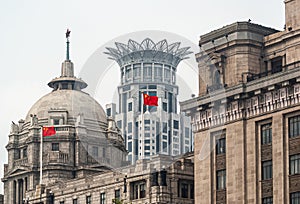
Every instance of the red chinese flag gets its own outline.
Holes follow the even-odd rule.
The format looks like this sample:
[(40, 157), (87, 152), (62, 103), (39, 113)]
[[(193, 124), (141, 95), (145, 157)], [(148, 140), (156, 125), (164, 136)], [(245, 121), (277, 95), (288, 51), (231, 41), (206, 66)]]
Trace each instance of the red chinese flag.
[(54, 126), (50, 126), (48, 127), (43, 127), (43, 130), (42, 135), (45, 136), (51, 136), (56, 134), (56, 132)]
[(148, 94), (144, 94), (143, 92), (144, 104), (144, 105), (153, 106), (158, 106), (158, 97), (156, 96), (149, 96)]

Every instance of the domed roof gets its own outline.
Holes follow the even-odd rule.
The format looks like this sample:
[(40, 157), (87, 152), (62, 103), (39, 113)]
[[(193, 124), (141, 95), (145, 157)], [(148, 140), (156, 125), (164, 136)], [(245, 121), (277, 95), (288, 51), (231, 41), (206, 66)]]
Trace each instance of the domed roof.
[(61, 89), (63, 90), (56, 90), (44, 96), (37, 101), (31, 108), (28, 113), (26, 117), (26, 121), (24, 122), (29, 122), (31, 117), (30, 116), (31, 114), (35, 115), (40, 119), (44, 119), (49, 117), (48, 111), (52, 109), (53, 110), (62, 109), (67, 110), (68, 114), (68, 118), (72, 117), (76, 117), (80, 114), (82, 114), (84, 119), (88, 119), (104, 123), (107, 123), (107, 118), (105, 113), (103, 109), (99, 103), (88, 94), (79, 90)]

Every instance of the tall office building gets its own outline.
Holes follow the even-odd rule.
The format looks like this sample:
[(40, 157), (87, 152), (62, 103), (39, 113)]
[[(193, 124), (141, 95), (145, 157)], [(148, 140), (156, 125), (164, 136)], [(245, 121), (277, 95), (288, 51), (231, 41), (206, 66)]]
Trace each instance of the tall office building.
[(195, 56), (199, 66), (199, 97), (186, 101), (181, 104), (182, 109), (192, 116), (193, 129), (195, 133), (195, 165), (195, 203), (199, 204), (216, 203), (237, 203), (258, 204), (285, 203), (296, 204), (300, 202), (300, 90), (300, 0), (286, 0), (286, 22), (285, 29), (281, 31), (248, 22), (238, 22), (201, 36), (199, 43), (202, 51)]
[[(120, 67), (121, 75), (121, 83), (118, 88), (119, 98), (119, 110), (117, 113), (115, 104), (108, 104), (106, 108), (108, 116), (112, 116), (117, 121), (117, 125), (122, 132), (125, 139), (126, 147), (129, 152), (128, 159), (134, 163), (139, 159), (148, 158), (152, 155), (159, 154), (171, 155), (175, 156), (190, 151), (192, 144), (190, 118), (181, 113), (177, 113), (177, 98), (179, 89), (176, 83), (176, 72), (178, 64), (190, 54), (189, 47), (180, 48), (180, 42), (169, 44), (165, 39), (155, 44), (151, 39), (147, 38), (140, 43), (130, 40), (126, 44), (115, 42), (116, 48), (107, 48), (109, 57), (116, 61)], [(158, 106), (144, 106), (143, 101), (142, 92), (152, 96), (158, 96)]]

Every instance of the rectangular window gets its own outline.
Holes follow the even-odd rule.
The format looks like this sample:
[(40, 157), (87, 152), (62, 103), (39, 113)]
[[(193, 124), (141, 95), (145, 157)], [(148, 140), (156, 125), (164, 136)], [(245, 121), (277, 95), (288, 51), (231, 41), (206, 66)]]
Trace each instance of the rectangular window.
[(100, 196), (100, 204), (106, 204), (105, 201), (106, 200), (105, 193), (101, 193)]
[(299, 204), (300, 202), (300, 192), (294, 192), (296, 193), (291, 193), (290, 196), (290, 204)]
[(181, 183), (181, 197), (184, 198), (188, 198), (188, 184), (184, 183)]
[(131, 66), (127, 66), (126, 69), (126, 73), (125, 74), (126, 80), (128, 80), (133, 77), (132, 76)]
[(263, 125), (261, 127), (261, 144), (268, 144), (272, 142), (272, 126), (270, 122), (269, 124)]
[(111, 108), (108, 108), (106, 112), (107, 112), (107, 116), (111, 116)]
[(272, 161), (270, 160), (271, 161), (266, 161), (262, 162), (262, 180), (271, 179), (272, 177)]
[(225, 138), (220, 138), (222, 139), (218, 139), (216, 142), (216, 154), (221, 154), (226, 153), (226, 140)]
[(23, 158), (27, 158), (27, 148), (24, 148), (23, 151)]
[(116, 190), (115, 191), (115, 199), (121, 200), (120, 199), (120, 189)]
[(78, 204), (77, 199), (73, 199), (73, 204)]
[(150, 140), (145, 140), (145, 144), (150, 144)]
[(145, 151), (146, 150), (150, 150), (150, 146), (144, 146)]
[(267, 197), (265, 198), (262, 199), (262, 204), (273, 204), (273, 197)]
[(128, 112), (132, 111), (132, 102), (131, 102), (129, 103), (128, 104)]
[(300, 116), (296, 116), (296, 117), (289, 118), (289, 137), (295, 137), (300, 135)]
[(273, 75), (273, 73), (281, 72), (282, 70), (282, 57), (278, 57), (274, 59), (272, 59), (271, 64), (272, 70), (271, 70)]
[(163, 133), (167, 133), (167, 129), (168, 125), (166, 122), (163, 122)]
[(145, 184), (143, 183), (144, 184), (140, 184), (140, 198), (145, 198), (146, 197)]
[(132, 122), (129, 122), (128, 125), (128, 134), (131, 133), (132, 133)]
[(140, 77), (140, 74), (141, 64), (134, 64), (133, 66), (133, 70), (134, 78), (139, 77)]
[(145, 78), (152, 78), (152, 64), (145, 63), (144, 65), (143, 74)]
[(179, 121), (175, 120), (174, 119), (173, 124), (174, 129), (179, 129)]
[(157, 85), (150, 85), (149, 84), (148, 89), (157, 89)]
[(217, 190), (227, 189), (226, 188), (226, 170), (218, 170), (216, 176), (217, 174)]
[(154, 65), (155, 67), (155, 77), (157, 78), (161, 78), (162, 76), (162, 64), (156, 64)]
[(150, 124), (150, 120), (144, 120), (144, 124)]
[(162, 105), (163, 107), (163, 111), (167, 112), (167, 103), (165, 102), (164, 101)]
[(165, 66), (164, 73), (164, 77), (166, 81), (170, 82), (171, 75), (170, 72), (170, 67), (169, 66)]
[(296, 154), (298, 155), (291, 155), (290, 158), (290, 175), (299, 174), (300, 172), (300, 154)]
[(57, 119), (53, 119), (53, 125), (59, 125), (59, 121), (61, 120)]
[(58, 203), (63, 204), (64, 204), (64, 201), (61, 201)]
[(173, 112), (173, 94), (169, 92), (168, 95), (168, 111), (169, 113)]
[(128, 142), (128, 145), (127, 150), (130, 152), (132, 152), (132, 142)]
[(52, 143), (52, 151), (59, 151), (59, 143)]
[(86, 204), (91, 204), (91, 196), (86, 196)]

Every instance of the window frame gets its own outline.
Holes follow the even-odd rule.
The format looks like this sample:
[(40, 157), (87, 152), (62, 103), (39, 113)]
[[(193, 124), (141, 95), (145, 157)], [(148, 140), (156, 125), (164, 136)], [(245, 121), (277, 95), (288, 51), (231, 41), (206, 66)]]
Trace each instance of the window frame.
[(291, 175), (295, 175), (300, 174), (300, 154), (293, 154), (295, 155), (290, 155), (289, 158), (289, 174)]
[(290, 193), (290, 204), (296, 204), (300, 202), (300, 191), (292, 193)]
[(92, 203), (91, 200), (92, 202), (91, 195), (88, 195), (87, 197), (86, 195), (86, 204), (91, 204)]
[(262, 166), (261, 164), (262, 170), (261, 174), (262, 180), (266, 180), (274, 178), (273, 177), (273, 167), (272, 160), (268, 160), (266, 161), (262, 161)]
[(261, 144), (263, 145), (267, 144), (271, 144), (272, 142), (272, 123), (269, 123), (261, 125)]
[(221, 154), (225, 154), (226, 152), (226, 138), (224, 137), (222, 138), (218, 138), (216, 141), (216, 153), (217, 155)]
[(226, 169), (221, 169), (223, 170), (218, 170), (216, 173), (216, 189), (219, 190), (226, 190)]
[(54, 151), (59, 151), (60, 147), (59, 149), (59, 143), (55, 142), (56, 143), (51, 143), (51, 150)]
[(181, 182), (180, 187), (181, 198), (189, 198), (189, 194), (188, 196), (189, 192), (189, 185), (186, 183), (182, 183)]
[(114, 195), (115, 193), (114, 198), (120, 200), (121, 197), (120, 193), (120, 189), (116, 189)]
[(273, 204), (273, 197), (264, 197), (266, 198), (262, 198), (262, 204)]
[(106, 196), (105, 192), (101, 193), (100, 194), (100, 204), (105, 204), (106, 202)]
[(289, 138), (292, 138), (296, 137), (300, 135), (300, 115), (295, 115), (297, 116), (289, 117), (288, 120), (288, 132)]

